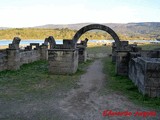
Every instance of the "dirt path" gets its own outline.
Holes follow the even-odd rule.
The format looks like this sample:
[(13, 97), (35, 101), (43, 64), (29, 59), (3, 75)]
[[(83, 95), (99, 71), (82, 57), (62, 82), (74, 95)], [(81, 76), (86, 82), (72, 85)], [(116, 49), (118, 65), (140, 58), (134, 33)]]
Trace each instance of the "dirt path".
[(99, 118), (100, 116), (99, 107), (101, 107), (97, 105), (99, 101), (95, 100), (98, 98), (98, 93), (97, 95), (98, 90), (102, 87), (105, 77), (105, 76), (102, 72), (102, 64), (99, 59), (98, 61), (95, 61), (88, 69), (86, 73), (87, 74), (82, 75), (80, 80), (79, 81), (78, 85), (80, 85), (80, 88), (72, 90), (69, 94), (68, 92), (68, 97), (61, 101), (60, 103), (61, 109), (65, 111), (70, 116), (74, 119), (84, 119)]
[[(68, 96), (63, 100), (59, 102), (60, 108), (64, 113), (68, 114), (69, 118), (75, 120), (102, 120), (104, 119), (119, 120), (123, 119), (121, 120), (127, 119), (125, 120), (131, 119), (135, 120), (136, 119), (145, 119), (142, 117), (137, 117), (133, 116), (133, 114), (137, 111), (149, 111), (137, 106), (132, 103), (126, 98), (124, 96), (117, 93), (115, 93), (111, 92), (104, 96), (99, 95), (99, 90), (103, 87), (105, 80), (105, 76), (102, 71), (103, 67), (101, 60), (96, 60), (88, 69), (86, 73), (83, 75), (82, 75), (80, 80), (79, 81), (80, 88), (76, 89), (74, 89), (68, 93)], [(104, 117), (101, 113), (105, 110), (120, 111), (124, 111), (129, 110), (127, 111), (132, 112), (132, 115), (130, 117), (117, 117), (119, 116), (113, 117)], [(145, 117), (148, 119), (159, 119), (154, 117), (151, 117)]]

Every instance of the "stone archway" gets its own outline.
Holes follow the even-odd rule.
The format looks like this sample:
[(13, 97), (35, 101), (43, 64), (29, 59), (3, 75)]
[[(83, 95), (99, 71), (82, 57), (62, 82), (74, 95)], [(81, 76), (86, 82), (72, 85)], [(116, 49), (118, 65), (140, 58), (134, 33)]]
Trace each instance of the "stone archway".
[(49, 42), (50, 45), (50, 49), (54, 49), (53, 48), (56, 44), (55, 40), (53, 36), (49, 36), (49, 37), (45, 39), (44, 44), (44, 45), (48, 45)]
[(19, 49), (19, 45), (21, 40), (19, 37), (14, 37), (14, 38), (11, 44), (9, 44), (9, 48), (12, 49)]
[(77, 32), (72, 39), (74, 42), (75, 43), (77, 43), (78, 39), (86, 32), (94, 29), (97, 29), (105, 31), (110, 34), (115, 41), (116, 47), (119, 48), (120, 48), (121, 44), (120, 40), (117, 34), (110, 28), (104, 25), (100, 24), (91, 24), (83, 27), (79, 30)]

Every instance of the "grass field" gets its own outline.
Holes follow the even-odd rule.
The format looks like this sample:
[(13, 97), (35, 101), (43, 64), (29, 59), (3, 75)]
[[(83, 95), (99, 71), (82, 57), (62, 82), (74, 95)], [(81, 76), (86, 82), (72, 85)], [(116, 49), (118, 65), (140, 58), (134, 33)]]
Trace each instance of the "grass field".
[(111, 54), (112, 50), (110, 45), (106, 46), (89, 46), (87, 49), (87, 53), (90, 54), (102, 53), (106, 53)]
[(78, 77), (85, 72), (86, 67), (92, 62), (90, 61), (80, 64), (76, 74), (72, 75), (52, 75), (48, 74), (48, 63), (45, 61), (38, 61), (28, 64), (22, 65), (20, 70), (14, 71), (4, 71), (0, 72), (0, 97), (1, 99), (10, 100), (26, 98), (24, 97), (27, 95), (39, 97), (37, 96), (49, 96), (49, 94), (56, 94), (60, 92), (66, 91), (71, 88), (74, 87), (75, 87), (76, 80), (78, 80)]

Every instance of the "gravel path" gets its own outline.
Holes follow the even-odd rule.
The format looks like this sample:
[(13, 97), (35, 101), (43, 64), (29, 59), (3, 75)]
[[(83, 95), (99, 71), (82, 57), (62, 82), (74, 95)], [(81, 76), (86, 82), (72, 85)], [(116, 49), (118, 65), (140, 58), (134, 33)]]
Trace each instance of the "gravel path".
[[(134, 114), (137, 110), (138, 112), (147, 111), (152, 111), (137, 106), (135, 105), (122, 95), (114, 92), (107, 92), (109, 93), (104, 96), (103, 94), (103, 96), (99, 94), (99, 90), (104, 86), (106, 80), (105, 75), (102, 71), (103, 67), (101, 60), (97, 60), (90, 66), (85, 74), (81, 76), (81, 78), (78, 84), (81, 86), (77, 89), (74, 89), (69, 92), (67, 97), (63, 100), (59, 102), (60, 108), (64, 113), (68, 114), (69, 118), (75, 120), (101, 120), (105, 119), (118, 120), (122, 120), (126, 119), (126, 120), (130, 119), (132, 120), (145, 119), (141, 116), (135, 117)], [(102, 114), (104, 110), (121, 111), (119, 112), (127, 111), (132, 113), (132, 115), (128, 116), (105, 116), (105, 118)], [(145, 118), (149, 120), (154, 119), (158, 119), (158, 116), (156, 115), (157, 118), (153, 117), (147, 117)]]

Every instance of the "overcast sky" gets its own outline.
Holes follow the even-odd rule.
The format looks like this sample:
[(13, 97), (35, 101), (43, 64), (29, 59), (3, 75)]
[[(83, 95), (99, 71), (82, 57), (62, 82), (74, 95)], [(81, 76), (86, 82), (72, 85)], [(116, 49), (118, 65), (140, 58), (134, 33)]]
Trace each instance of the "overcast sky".
[(0, 27), (29, 27), (47, 24), (65, 24), (82, 23), (86, 22), (101, 23), (118, 23), (141, 22), (160, 22), (160, 0), (0, 0)]

